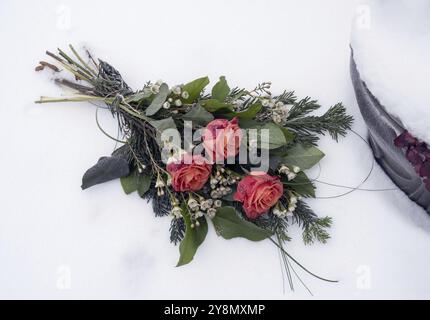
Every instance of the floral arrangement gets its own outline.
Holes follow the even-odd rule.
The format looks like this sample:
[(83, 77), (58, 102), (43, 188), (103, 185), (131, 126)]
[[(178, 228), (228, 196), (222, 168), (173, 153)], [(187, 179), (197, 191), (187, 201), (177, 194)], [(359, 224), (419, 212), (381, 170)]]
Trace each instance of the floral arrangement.
[(336, 141), (350, 129), (353, 120), (340, 102), (321, 115), (311, 114), (321, 106), (309, 97), (300, 100), (290, 90), (276, 96), (270, 92), (271, 83), (264, 82), (249, 90), (237, 87), (231, 88), (224, 77), (220, 77), (210, 91), (206, 90), (210, 80), (206, 77), (171, 87), (162, 81), (149, 82), (135, 92), (125, 82), (118, 71), (109, 64), (101, 60), (96, 61), (88, 51), (84, 60), (71, 45), (72, 56), (59, 49), (57, 54), (46, 52), (59, 66), (41, 60), (36, 70), (50, 69), (55, 73), (67, 70), (74, 78), (58, 77), (54, 82), (75, 91), (70, 97), (53, 98), (41, 97), (36, 103), (86, 101), (109, 110), (117, 120), (120, 134), (116, 137), (111, 136), (97, 123), (101, 131), (114, 141), (122, 143), (110, 156), (102, 158), (83, 175), (82, 189), (119, 178), (126, 194), (136, 192), (144, 199), (152, 200), (155, 216), (171, 216), (170, 241), (179, 245), (180, 256), (177, 266), (184, 265), (192, 261), (198, 248), (205, 239), (210, 221), (218, 235), (226, 239), (242, 237), (252, 241), (271, 240), (280, 250), (290, 285), (293, 289), (291, 270), (295, 273), (292, 262), (318, 278), (291, 256), (284, 248), (290, 239), (288, 231), (293, 224), (303, 229), (303, 240), (306, 245), (318, 241), (324, 243), (329, 239), (328, 229), (332, 222), (330, 217), (318, 217), (305, 202), (304, 198), (315, 197), (315, 186), (305, 173), (325, 156), (316, 146), (320, 135), (328, 134)]

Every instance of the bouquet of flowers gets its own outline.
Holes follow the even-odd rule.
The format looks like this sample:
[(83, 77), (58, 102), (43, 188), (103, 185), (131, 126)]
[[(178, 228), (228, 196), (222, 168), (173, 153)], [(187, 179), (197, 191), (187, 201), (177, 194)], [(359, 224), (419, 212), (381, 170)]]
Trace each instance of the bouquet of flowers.
[(288, 232), (290, 226), (296, 225), (303, 229), (303, 240), (306, 245), (317, 241), (325, 243), (329, 238), (330, 217), (318, 217), (305, 202), (304, 198), (315, 197), (315, 186), (305, 173), (325, 156), (316, 146), (320, 135), (328, 134), (336, 141), (350, 129), (353, 120), (340, 102), (321, 115), (312, 115), (321, 106), (309, 97), (300, 100), (290, 90), (274, 96), (270, 91), (271, 83), (266, 81), (249, 90), (237, 87), (231, 88), (223, 76), (208, 91), (209, 77), (202, 77), (188, 83), (171, 86), (162, 81), (148, 82), (136, 92), (128, 86), (116, 69), (106, 62), (94, 59), (88, 51), (83, 59), (71, 45), (72, 56), (59, 49), (57, 54), (47, 52), (57, 65), (43, 61), (36, 67), (37, 71), (48, 68), (59, 74), (64, 69), (74, 77), (57, 77), (56, 83), (76, 91), (72, 96), (57, 98), (41, 97), (36, 103), (86, 101), (96, 104), (96, 120), (98, 108), (108, 109), (117, 120), (120, 134), (116, 137), (111, 136), (97, 123), (101, 131), (112, 140), (123, 144), (109, 156), (103, 157), (83, 175), (82, 190), (118, 177), (126, 194), (137, 192), (140, 197), (152, 201), (155, 216), (167, 216), (171, 218), (170, 241), (179, 245), (180, 257), (177, 265), (181, 266), (191, 262), (208, 231), (208, 223), (212, 224), (217, 234), (225, 239), (240, 237), (253, 241), (271, 240), (280, 250), (291, 286), (290, 260), (309, 272), (284, 249), (290, 238)]

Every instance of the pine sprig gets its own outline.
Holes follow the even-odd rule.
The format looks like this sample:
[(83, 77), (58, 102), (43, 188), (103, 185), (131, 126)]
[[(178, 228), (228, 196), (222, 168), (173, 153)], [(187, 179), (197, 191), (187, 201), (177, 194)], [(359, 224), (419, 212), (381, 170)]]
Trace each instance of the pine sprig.
[[(339, 136), (345, 136), (351, 128), (353, 120), (353, 116), (347, 115), (345, 107), (340, 102), (330, 108), (326, 113), (321, 116), (309, 116), (292, 118), (288, 119), (286, 126), (291, 129), (296, 133), (299, 140), (307, 141), (312, 144), (315, 144), (318, 140), (318, 135), (325, 135), (327, 132), (334, 140), (338, 141)], [(318, 108), (318, 105), (312, 101), (308, 103), (296, 110), (296, 114), (307, 114)]]
[(171, 211), (172, 207), (172, 205), (168, 194), (158, 195), (157, 194), (157, 187), (156, 189), (154, 185), (147, 194), (148, 194), (147, 198), (152, 200), (152, 202), (153, 210), (155, 214), (155, 216), (160, 217), (169, 215)]
[(290, 241), (291, 239), (288, 233), (288, 229), (289, 225), (288, 219), (285, 217), (282, 218), (271, 213), (261, 216), (252, 222), (261, 228), (269, 230), (278, 236), (281, 241), (285, 242)]
[(184, 236), (186, 229), (185, 223), (183, 218), (176, 218), (174, 217), (171, 221), (170, 230), (169, 228), (170, 234), (170, 241), (176, 245), (181, 242), (184, 237)]
[(284, 91), (281, 95), (277, 96), (274, 97), (276, 101), (280, 101), (287, 105), (291, 105), (296, 103), (297, 99), (297, 98), (294, 91)]
[(316, 110), (321, 107), (320, 106), (316, 100), (311, 100), (311, 97), (307, 97), (297, 102), (294, 101), (294, 104), (289, 113), (289, 115), (288, 119), (291, 120), (303, 117)]
[(305, 244), (312, 244), (317, 241), (322, 243), (326, 243), (330, 236), (326, 229), (331, 228), (332, 220), (330, 217), (326, 217), (320, 218), (314, 213), (306, 203), (302, 201), (298, 201), (296, 210), (294, 211), (293, 222), (298, 224), (299, 226), (303, 228), (303, 240)]

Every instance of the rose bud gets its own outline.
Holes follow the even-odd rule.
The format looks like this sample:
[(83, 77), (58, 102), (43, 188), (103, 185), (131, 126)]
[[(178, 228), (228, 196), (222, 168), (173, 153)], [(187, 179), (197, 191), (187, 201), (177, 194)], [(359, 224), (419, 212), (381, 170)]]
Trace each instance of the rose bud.
[(203, 143), (206, 152), (214, 162), (222, 161), (225, 159), (236, 156), (238, 154), (243, 134), (238, 124), (238, 118), (234, 118), (230, 121), (223, 119), (215, 119), (208, 124), (204, 130), (202, 135)]
[(278, 177), (272, 176), (265, 173), (258, 174), (249, 175), (244, 178), (238, 183), (236, 192), (234, 195), (234, 200), (243, 203), (243, 208), (246, 214), (249, 219), (255, 219), (266, 212), (278, 202), (283, 193), (283, 185)]
[(199, 155), (192, 156), (186, 153), (180, 160), (171, 163), (167, 165), (167, 170), (172, 177), (172, 185), (173, 189), (177, 192), (190, 191), (197, 191), (201, 189), (205, 184), (210, 176), (212, 168), (212, 165), (207, 163), (206, 159)]

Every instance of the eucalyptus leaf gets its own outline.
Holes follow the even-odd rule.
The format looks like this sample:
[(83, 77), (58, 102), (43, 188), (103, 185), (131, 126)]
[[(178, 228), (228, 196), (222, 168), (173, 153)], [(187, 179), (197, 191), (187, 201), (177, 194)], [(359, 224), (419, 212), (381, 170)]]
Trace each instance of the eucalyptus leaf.
[(135, 170), (132, 172), (127, 176), (123, 177), (120, 179), (121, 185), (123, 189), (126, 194), (130, 194), (136, 191), (138, 187), (138, 172), (139, 171)]
[(176, 125), (172, 117), (170, 117), (165, 119), (159, 120), (152, 120), (148, 122), (157, 130), (156, 137), (157, 142), (162, 148), (163, 144), (161, 140), (161, 134), (162, 134), (164, 130), (171, 129), (177, 129)]
[(241, 118), (243, 119), (239, 119), (239, 124), (240, 128), (245, 129), (255, 129), (260, 127), (261, 123), (256, 120), (252, 119), (245, 119)]
[(187, 99), (186, 99), (181, 100), (185, 103), (191, 103), (195, 101), (199, 97), (203, 90), (209, 83), (209, 78), (207, 77), (203, 77), (192, 81), (192, 82), (185, 84), (182, 88), (182, 90), (188, 92), (189, 95)]
[(283, 157), (282, 162), (287, 165), (300, 167), (303, 170), (309, 169), (315, 165), (325, 156), (324, 153), (317, 148), (313, 146), (305, 147), (300, 144), (296, 144), (287, 150), (287, 156)]
[(221, 102), (223, 102), (226, 98), (230, 92), (230, 89), (224, 76), (220, 76), (219, 80), (214, 86), (212, 90), (212, 98), (217, 100)]
[(212, 113), (225, 113), (227, 114), (232, 112), (233, 110), (233, 105), (221, 102), (215, 99), (206, 99), (208, 100), (204, 100), (200, 101), (200, 104), (208, 111)]
[(272, 232), (262, 229), (258, 227), (254, 224), (239, 217), (236, 211), (233, 207), (222, 207), (217, 210), (216, 216), (212, 220), (217, 234), (221, 236), (226, 239), (230, 239), (238, 237), (242, 237), (252, 241), (260, 241), (265, 239), (271, 236)]
[(281, 147), (287, 144), (288, 142), (283, 131), (280, 126), (273, 123), (266, 123), (260, 128), (263, 129), (269, 130), (269, 149), (273, 149)]
[(130, 171), (128, 162), (126, 157), (116, 156), (112, 156), (108, 157), (104, 157), (100, 158), (96, 164), (85, 172), (84, 176), (83, 174), (81, 189), (85, 189), (95, 185), (126, 176), (128, 175)]
[(161, 109), (169, 94), (169, 89), (167, 84), (163, 83), (160, 87), (159, 91), (146, 110), (145, 113), (147, 116), (151, 116), (155, 114)]
[(172, 128), (176, 129), (177, 128), (175, 123), (172, 117), (170, 117), (165, 119), (159, 120), (152, 120), (149, 122), (158, 132), (162, 132), (163, 130)]
[[(266, 123), (256, 128), (258, 129), (258, 147), (262, 146), (262, 142), (261, 135), (264, 132), (268, 132), (266, 131), (261, 131), (264, 130), (268, 130), (269, 135), (268, 138), (269, 138), (267, 147), (271, 150), (272, 149), (276, 149), (286, 145), (288, 142), (285, 137), (284, 133), (280, 126), (277, 125), (273, 123)], [(263, 147), (265, 146), (264, 144)]]
[(279, 126), (281, 129), (287, 142), (288, 143), (292, 142), (294, 139), (295, 138), (295, 134), (287, 128), (282, 126)]
[(192, 261), (195, 254), (199, 246), (202, 244), (206, 237), (208, 231), (208, 227), (207, 222), (205, 216), (199, 219), (200, 226), (192, 228), (190, 215), (188, 211), (184, 205), (182, 208), (182, 214), (185, 222), (186, 228), (185, 235), (179, 246), (180, 256), (177, 267), (187, 264)]
[(142, 197), (149, 191), (151, 184), (151, 176), (147, 174), (140, 174), (138, 180), (138, 185), (137, 190), (138, 194)]
[[(253, 133), (252, 137), (249, 131), (251, 129), (257, 130), (257, 138), (258, 148), (263, 149), (263, 147), (270, 150), (279, 148), (285, 146), (290, 143), (294, 136), (288, 136), (287, 140), (287, 129), (280, 126), (274, 123), (269, 122), (267, 123), (262, 123), (252, 119), (240, 119), (239, 124), (242, 129), (246, 129), (250, 140), (256, 136)], [(261, 130), (267, 130), (263, 132), (268, 132), (268, 142), (266, 138), (262, 142), (262, 137), (263, 131)]]
[(137, 191), (140, 196), (143, 197), (148, 190), (150, 189), (151, 181), (151, 176), (147, 174), (143, 173), (139, 173), (138, 170), (134, 169), (128, 176), (124, 177), (121, 178), (121, 185), (123, 189), (126, 194), (130, 194), (136, 191)]
[(239, 112), (231, 112), (226, 114), (225, 113), (226, 117), (231, 118), (236, 117), (240, 119), (254, 119), (257, 114), (261, 111), (262, 107), (261, 103), (257, 103), (250, 105), (247, 109)]
[(310, 197), (315, 198), (315, 187), (314, 185), (307, 176), (304, 172), (299, 172), (296, 177), (296, 178), (290, 181), (284, 181), (283, 183), (291, 189), (292, 189), (296, 192), (301, 196), (306, 197)]
[(193, 106), (183, 117), (183, 121), (184, 120), (192, 121), (195, 124), (201, 125), (205, 125), (214, 119), (213, 115), (205, 109), (200, 105), (196, 104), (198, 105)]
[(152, 96), (153, 94), (151, 91), (147, 90), (142, 90), (125, 98), (127, 103), (136, 102), (140, 102), (140, 101), (148, 98)]

